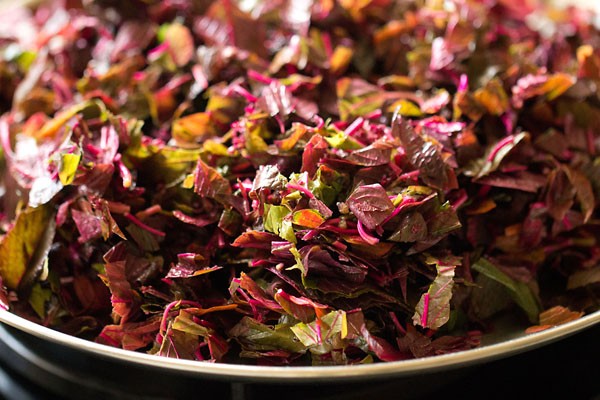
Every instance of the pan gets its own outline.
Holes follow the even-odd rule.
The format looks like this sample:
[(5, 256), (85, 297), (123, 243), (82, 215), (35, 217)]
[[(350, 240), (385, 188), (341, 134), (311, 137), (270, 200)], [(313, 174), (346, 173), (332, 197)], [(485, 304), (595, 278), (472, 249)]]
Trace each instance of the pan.
[[(231, 398), (236, 398), (236, 385), (255, 383), (286, 385), (309, 384), (333, 384), (362, 385), (366, 382), (388, 380), (399, 382), (406, 382), (407, 386), (414, 386), (416, 381), (434, 375), (439, 378), (436, 382), (444, 382), (478, 365), (532, 350), (560, 340), (589, 328), (600, 322), (600, 310), (574, 320), (536, 333), (525, 333), (526, 326), (519, 326), (510, 315), (499, 316), (493, 323), (495, 329), (483, 336), (481, 347), (447, 354), (391, 362), (345, 366), (313, 366), (299, 367), (265, 366), (201, 362), (165, 357), (119, 349), (71, 336), (35, 323), (4, 310), (0, 310), (0, 336), (2, 343), (0, 349), (6, 358), (21, 359), (21, 368), (38, 377), (52, 376), (42, 382), (47, 385), (54, 385), (56, 390), (67, 394), (70, 381), (87, 381), (90, 376), (96, 377), (84, 390), (103, 391), (113, 398), (127, 397), (118, 391), (121, 385), (136, 386), (138, 394), (144, 398), (155, 397), (176, 397), (198, 389), (198, 384), (226, 384)], [(81, 398), (82, 392), (71, 393), (69, 397)]]
[(600, 323), (600, 310), (573, 321), (538, 332), (526, 334), (523, 327), (516, 326), (509, 316), (500, 317), (494, 322), (495, 330), (483, 336), (481, 347), (453, 353), (392, 362), (345, 366), (308, 366), (304, 367), (262, 366), (234, 364), (209, 363), (157, 356), (115, 348), (68, 335), (34, 323), (7, 311), (0, 311), (0, 322), (25, 343), (35, 342), (49, 347), (58, 346), (73, 355), (101, 360), (123, 367), (145, 367), (155, 375), (163, 373), (174, 373), (190, 377), (216, 379), (230, 381), (247, 381), (269, 383), (335, 382), (364, 381), (385, 378), (400, 378), (423, 374), (442, 372), (477, 365), (531, 350), (555, 342)]

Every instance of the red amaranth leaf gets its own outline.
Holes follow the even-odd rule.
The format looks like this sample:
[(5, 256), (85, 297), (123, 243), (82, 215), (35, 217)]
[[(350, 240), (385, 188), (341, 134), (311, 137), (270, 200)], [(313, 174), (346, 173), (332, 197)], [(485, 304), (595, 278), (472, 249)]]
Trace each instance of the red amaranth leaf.
[(571, 322), (580, 318), (585, 314), (580, 311), (573, 311), (566, 307), (560, 306), (555, 306), (540, 313), (538, 325), (532, 326), (526, 329), (526, 333), (533, 333), (538, 332), (560, 325)]
[(209, 166), (199, 158), (195, 172), (194, 190), (198, 195), (209, 197), (219, 201), (224, 201), (231, 193), (231, 187), (228, 180), (223, 177), (217, 170)]
[(409, 161), (419, 172), (419, 178), (427, 184), (437, 189), (448, 189), (457, 187), (456, 178), (453, 172), (444, 161), (439, 146), (431, 141), (425, 140), (410, 126), (409, 122), (405, 121), (400, 118), (396, 118), (393, 123), (393, 134), (400, 139), (404, 148)]
[(393, 148), (392, 144), (383, 141), (379, 141), (363, 148), (352, 152), (346, 159), (358, 165), (369, 167), (381, 165), (385, 165), (389, 163)]
[(370, 352), (374, 354), (380, 359), (384, 361), (396, 361), (401, 360), (407, 357), (397, 349), (393, 347), (390, 343), (383, 339), (370, 333), (364, 324), (360, 331), (361, 335), (366, 342)]
[(139, 306), (139, 297), (135, 291), (132, 288), (125, 275), (125, 261), (116, 261), (114, 262), (107, 262), (105, 265), (107, 283), (111, 293), (111, 301), (114, 313), (120, 317), (122, 323), (129, 321), (136, 312)]
[(309, 176), (312, 176), (318, 170), (319, 162), (326, 152), (329, 147), (328, 143), (319, 135), (313, 135), (307, 144), (303, 152), (302, 157), (302, 172), (308, 172)]
[(372, 184), (370, 185), (363, 185), (356, 188), (350, 195), (346, 201), (349, 208), (361, 223), (368, 228), (373, 230), (380, 226), (391, 214), (394, 209), (393, 204), (384, 188), (379, 184)]
[(327, 305), (319, 304), (308, 298), (304, 297), (299, 297), (293, 296), (285, 292), (281, 288), (275, 293), (274, 298), (286, 312), (292, 315), (299, 320), (306, 323), (314, 320), (317, 312), (323, 314), (328, 307)]

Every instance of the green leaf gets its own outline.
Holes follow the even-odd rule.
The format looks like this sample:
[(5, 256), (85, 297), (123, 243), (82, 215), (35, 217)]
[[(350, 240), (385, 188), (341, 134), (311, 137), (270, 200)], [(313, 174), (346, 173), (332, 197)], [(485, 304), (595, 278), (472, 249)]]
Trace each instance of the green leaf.
[(530, 321), (533, 323), (537, 322), (541, 308), (537, 298), (529, 286), (522, 282), (516, 281), (503, 272), (490, 262), (484, 258), (480, 258), (477, 262), (472, 265), (472, 268), (478, 272), (483, 274), (489, 278), (501, 284), (507, 289), (513, 300), (527, 315)]
[(332, 134), (324, 137), (328, 144), (332, 147), (344, 150), (354, 150), (362, 148), (363, 146), (352, 138), (342, 131), (335, 129), (337, 130), (332, 130)]
[(194, 352), (198, 348), (199, 342), (198, 336), (170, 328), (167, 333), (169, 340), (163, 340), (157, 354), (162, 356), (171, 357), (175, 357), (181, 359), (187, 359), (191, 360), (195, 359)]
[(28, 271), (36, 271), (43, 263), (49, 250), (54, 234), (54, 218), (50, 207), (45, 205), (35, 208), (28, 208), (18, 215), (14, 224), (4, 237), (0, 246), (0, 274), (5, 285), (10, 289), (17, 289), (22, 279)]
[(200, 157), (201, 149), (186, 149), (167, 146), (162, 147), (141, 145), (138, 147), (129, 147), (126, 152), (127, 158), (133, 162), (143, 162), (145, 170), (152, 171), (152, 174), (146, 174), (147, 179), (151, 179), (153, 183), (166, 183), (170, 184), (181, 180), (188, 175)]
[(73, 181), (79, 165), (81, 158), (81, 154), (68, 153), (61, 155), (61, 166), (59, 172), (59, 176), (60, 182), (64, 185), (70, 185)]
[(317, 346), (322, 343), (319, 337), (318, 331), (314, 322), (309, 324), (303, 323), (301, 322), (290, 328), (303, 345), (307, 347), (312, 347)]
[(40, 318), (46, 318), (46, 303), (49, 302), (52, 296), (52, 291), (48, 288), (44, 288), (37, 282), (32, 288), (31, 293), (29, 297), (29, 303), (33, 309)]
[(23, 72), (27, 72), (35, 59), (37, 58), (37, 53), (34, 52), (30, 50), (25, 50), (16, 57), (16, 61), (19, 67)]
[(339, 194), (346, 185), (346, 177), (338, 172), (326, 166), (320, 165), (316, 172), (314, 179), (309, 181), (308, 184), (309, 190), (320, 200), (326, 205), (330, 206), (334, 204)]
[(194, 322), (192, 318), (192, 314), (185, 310), (180, 310), (179, 315), (174, 319), (170, 329), (181, 331), (193, 335), (205, 337), (209, 335), (210, 333), (209, 329), (205, 327)]
[(246, 316), (229, 331), (229, 335), (236, 338), (246, 350), (261, 350), (265, 351), (272, 350), (284, 350), (296, 353), (300, 353), (306, 350), (304, 345), (298, 341), (288, 325), (284, 324), (280, 324), (273, 326), (266, 325), (259, 322), (252, 318)]
[(302, 257), (296, 247), (297, 246), (292, 246), (291, 248), (290, 246), (290, 251), (293, 255), (296, 262), (296, 263), (292, 266), (286, 269), (290, 270), (297, 269), (301, 271), (303, 277), (305, 277), (307, 273), (307, 271), (302, 261)]
[(325, 354), (340, 346), (342, 329), (345, 323), (346, 313), (341, 310), (333, 311), (325, 315), (321, 319), (316, 319), (310, 323), (305, 323), (301, 322), (290, 328), (303, 345), (309, 348), (311, 352), (319, 354)]
[(246, 124), (246, 129), (247, 127), (245, 138), (246, 149), (249, 154), (255, 154), (259, 153), (266, 152), (268, 148), (268, 145), (264, 137), (268, 136), (268, 132), (266, 128), (263, 124), (256, 122)]
[(404, 117), (421, 117), (423, 114), (419, 106), (412, 102), (408, 100), (404, 99), (400, 99), (387, 107), (387, 111), (391, 113), (398, 112), (398, 114)]
[(450, 314), (450, 301), (452, 297), (452, 289), (454, 284), (455, 266), (436, 265), (437, 273), (436, 277), (429, 287), (428, 291), (422, 295), (418, 303), (415, 308), (415, 312), (413, 316), (413, 323), (428, 328), (437, 329), (444, 325), (449, 320)]
[(293, 229), (291, 220), (286, 218), (291, 212), (286, 206), (276, 206), (269, 204), (264, 204), (264, 229), (275, 234), (292, 243), (296, 243), (296, 238)]
[(340, 118), (343, 121), (349, 121), (354, 118), (359, 117), (381, 108), (386, 100), (391, 97), (390, 94), (381, 91), (377, 86), (373, 85), (362, 79), (356, 78), (343, 77), (337, 81), (336, 88)]

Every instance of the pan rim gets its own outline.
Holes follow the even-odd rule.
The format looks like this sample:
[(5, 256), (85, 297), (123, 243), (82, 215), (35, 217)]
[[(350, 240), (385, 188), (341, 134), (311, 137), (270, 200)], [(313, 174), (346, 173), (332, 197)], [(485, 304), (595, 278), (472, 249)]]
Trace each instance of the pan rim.
[(452, 353), (398, 361), (345, 366), (262, 366), (238, 364), (214, 363), (177, 359), (117, 348), (69, 335), (35, 323), (6, 310), (0, 310), (0, 322), (41, 339), (92, 355), (110, 359), (117, 362), (130, 363), (145, 367), (200, 377), (228, 380), (248, 380), (265, 382), (290, 383), (305, 381), (336, 381), (379, 378), (384, 377), (406, 377), (418, 374), (437, 372), (446, 369), (461, 368), (506, 357), (549, 344), (600, 323), (600, 310), (584, 316), (576, 320), (541, 331), (527, 334), (517, 332), (515, 337), (486, 344), (476, 348)]

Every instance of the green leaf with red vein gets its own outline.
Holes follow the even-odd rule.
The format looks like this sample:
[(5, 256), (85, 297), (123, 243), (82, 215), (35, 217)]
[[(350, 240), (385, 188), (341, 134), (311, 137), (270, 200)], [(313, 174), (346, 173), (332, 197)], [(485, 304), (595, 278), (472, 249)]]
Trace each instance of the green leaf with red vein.
[(413, 316), (413, 324), (432, 329), (438, 329), (448, 322), (450, 315), (450, 301), (452, 297), (452, 290), (454, 285), (455, 265), (436, 265), (437, 275), (434, 280), (430, 285), (428, 291), (422, 295), (418, 303), (415, 308), (415, 313)]

